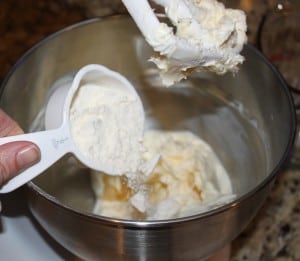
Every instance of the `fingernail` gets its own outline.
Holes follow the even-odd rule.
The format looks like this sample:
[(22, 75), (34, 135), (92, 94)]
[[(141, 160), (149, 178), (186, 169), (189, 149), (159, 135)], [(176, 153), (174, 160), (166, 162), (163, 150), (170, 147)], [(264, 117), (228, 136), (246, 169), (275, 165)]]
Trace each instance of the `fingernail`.
[(31, 145), (24, 147), (23, 150), (19, 151), (16, 156), (16, 159), (19, 169), (22, 170), (27, 168), (38, 162), (40, 159), (40, 153), (38, 149), (33, 145)]

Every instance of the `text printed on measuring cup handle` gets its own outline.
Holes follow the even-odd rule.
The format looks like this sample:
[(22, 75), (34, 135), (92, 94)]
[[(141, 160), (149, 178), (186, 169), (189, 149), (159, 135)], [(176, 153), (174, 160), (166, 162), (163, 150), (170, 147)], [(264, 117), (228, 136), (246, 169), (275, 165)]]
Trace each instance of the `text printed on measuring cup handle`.
[(54, 148), (57, 149), (61, 146), (65, 144), (65, 143), (69, 141), (70, 138), (66, 136), (67, 137), (57, 138), (53, 138), (51, 142)]

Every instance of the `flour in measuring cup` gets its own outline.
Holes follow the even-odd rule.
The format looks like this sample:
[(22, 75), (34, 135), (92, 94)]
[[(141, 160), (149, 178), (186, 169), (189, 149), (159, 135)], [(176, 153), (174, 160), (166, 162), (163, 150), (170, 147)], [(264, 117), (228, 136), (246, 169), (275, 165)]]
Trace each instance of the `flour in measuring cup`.
[(119, 175), (136, 172), (142, 163), (142, 153), (144, 149), (142, 144), (144, 125), (144, 118), (140, 109), (140, 102), (137, 96), (130, 92), (125, 88), (119, 88), (115, 86), (116, 82), (107, 80), (104, 84), (85, 84), (80, 87), (72, 103), (70, 111), (70, 122), (71, 132), (75, 142), (81, 152), (84, 156), (102, 166), (109, 166), (113, 173), (106, 174)]

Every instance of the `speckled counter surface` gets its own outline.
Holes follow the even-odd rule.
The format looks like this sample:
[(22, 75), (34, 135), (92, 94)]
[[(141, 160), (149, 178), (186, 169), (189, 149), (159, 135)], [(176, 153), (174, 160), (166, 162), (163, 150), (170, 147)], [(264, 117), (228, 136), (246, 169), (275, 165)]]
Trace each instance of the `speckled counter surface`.
[[(34, 44), (48, 35), (71, 24), (96, 16), (122, 12), (125, 11), (120, 2), (121, 1), (105, 0), (92, 1), (84, 0), (54, 0), (50, 1), (42, 0), (37, 1), (33, 0), (18, 0), (16, 1), (0, 0), (0, 80), (4, 77), (12, 66), (22, 54)], [(256, 217), (240, 236), (233, 242), (232, 249), (231, 260), (300, 260), (300, 171), (295, 167), (289, 166), (280, 173), (271, 193)], [(257, 30), (263, 14), (278, 1), (272, 0), (267, 1), (257, 0), (232, 0), (223, 2), (227, 5), (235, 6), (239, 4), (241, 8), (247, 11), (248, 16), (249, 38), (249, 42), (256, 44)]]

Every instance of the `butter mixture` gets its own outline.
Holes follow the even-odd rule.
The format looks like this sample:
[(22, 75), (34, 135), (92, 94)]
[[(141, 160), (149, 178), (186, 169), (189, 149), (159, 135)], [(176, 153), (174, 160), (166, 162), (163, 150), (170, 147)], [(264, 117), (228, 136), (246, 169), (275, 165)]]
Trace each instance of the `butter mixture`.
[(155, 154), (160, 153), (161, 157), (153, 172), (147, 175), (140, 174), (137, 187), (132, 182), (128, 182), (127, 176), (114, 177), (97, 172), (92, 172), (92, 183), (97, 199), (94, 211), (97, 214), (110, 217), (130, 219), (144, 219), (148, 220), (163, 219), (181, 217), (202, 212), (214, 208), (231, 200), (234, 196), (232, 192), (231, 182), (226, 171), (211, 147), (197, 136), (188, 131), (168, 131), (150, 130), (145, 133), (144, 138), (144, 144), (147, 149), (143, 156), (146, 161), (152, 158)]

